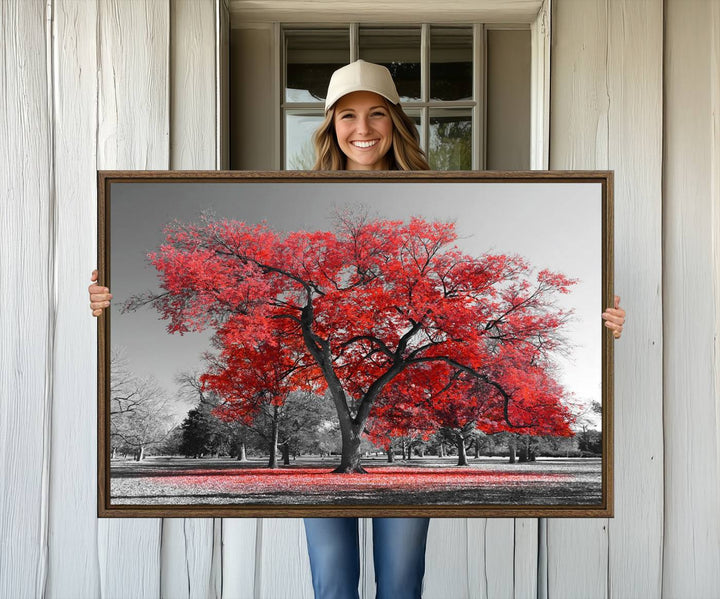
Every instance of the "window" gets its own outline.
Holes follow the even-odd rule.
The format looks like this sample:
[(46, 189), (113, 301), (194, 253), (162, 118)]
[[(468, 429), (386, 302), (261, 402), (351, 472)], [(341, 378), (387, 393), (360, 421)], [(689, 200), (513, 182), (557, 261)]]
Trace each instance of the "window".
[(436, 169), (484, 169), (509, 170), (530, 168), (532, 106), (536, 119), (547, 109), (542, 83), (535, 88), (536, 102), (531, 99), (531, 53), (539, 51), (531, 49), (531, 30), (529, 24), (507, 25), (467, 24), (443, 25), (298, 24), (282, 26), (272, 22), (237, 24), (230, 35), (230, 169), (312, 169), (314, 158), (311, 136), (324, 116), (324, 96), (332, 71), (358, 58), (387, 65), (394, 76), (405, 111), (414, 119), (431, 166)]
[(383, 27), (359, 25), (345, 27), (304, 29), (285, 29), (282, 36), (284, 73), (282, 108), (283, 120), (283, 162), (286, 169), (310, 169), (314, 161), (311, 136), (324, 116), (324, 97), (330, 76), (336, 68), (358, 58), (385, 65), (395, 80), (404, 110), (416, 121), (420, 135), (422, 148), (426, 150), (431, 168), (439, 170), (467, 170), (481, 165), (480, 84), (483, 67), (475, 57), (479, 26), (442, 26), (424, 25)]

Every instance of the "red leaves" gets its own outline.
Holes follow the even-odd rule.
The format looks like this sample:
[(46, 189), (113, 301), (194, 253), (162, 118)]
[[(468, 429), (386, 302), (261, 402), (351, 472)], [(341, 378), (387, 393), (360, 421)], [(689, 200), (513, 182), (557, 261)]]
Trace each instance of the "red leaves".
[(204, 219), (199, 225), (174, 223), (165, 230), (165, 243), (149, 258), (160, 274), (166, 293), (154, 298), (154, 305), (169, 322), (168, 331), (182, 333), (210, 326), (216, 330), (215, 343), (219, 350), (202, 382), (225, 400), (216, 413), (226, 419), (251, 419), (263, 402), (280, 405), (289, 392), (301, 389), (322, 390), (326, 385), (346, 403), (352, 396), (358, 415), (364, 402), (375, 407), (374, 422), (396, 432), (412, 427), (423, 431), (432, 426), (461, 426), (476, 420), (485, 431), (513, 430), (533, 434), (568, 434), (569, 413), (563, 407), (563, 392), (551, 376), (551, 353), (563, 343), (558, 333), (569, 315), (555, 308), (554, 296), (567, 292), (575, 280), (544, 270), (534, 276), (528, 263), (518, 256), (496, 255), (469, 256), (457, 249), (454, 224), (413, 218), (408, 223), (340, 215), (337, 231), (295, 232), (283, 236), (262, 225)]
[(204, 490), (209, 493), (230, 493), (248, 495), (258, 495), (283, 493), (319, 495), (345, 491), (381, 491), (385, 489), (410, 492), (426, 489), (440, 490), (445, 489), (449, 492), (486, 485), (500, 485), (507, 486), (555, 482), (569, 479), (571, 475), (524, 471), (511, 473), (489, 469), (472, 468), (463, 470), (437, 467), (429, 468), (384, 467), (368, 469), (369, 474), (335, 474), (328, 470), (313, 468), (293, 468), (272, 470), (262, 469), (243, 469), (219, 471), (209, 470), (190, 470), (186, 473), (178, 472), (172, 477), (150, 478), (150, 482), (159, 483), (166, 487), (165, 493), (173, 496), (172, 488)]

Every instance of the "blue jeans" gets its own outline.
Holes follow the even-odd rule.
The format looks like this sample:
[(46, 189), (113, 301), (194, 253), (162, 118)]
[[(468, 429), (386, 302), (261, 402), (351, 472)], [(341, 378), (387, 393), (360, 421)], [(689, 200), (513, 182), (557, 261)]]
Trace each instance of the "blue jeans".
[[(425, 565), (425, 552), (429, 518), (373, 518), (373, 550), (376, 586), (376, 599), (420, 599)], [(316, 599), (359, 599), (358, 588), (360, 568), (358, 518), (304, 518), (312, 576), (313, 587)]]

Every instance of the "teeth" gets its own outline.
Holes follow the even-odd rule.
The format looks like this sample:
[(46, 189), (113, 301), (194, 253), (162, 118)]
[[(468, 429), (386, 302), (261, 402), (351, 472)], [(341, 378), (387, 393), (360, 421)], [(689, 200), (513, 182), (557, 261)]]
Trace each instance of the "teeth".
[(373, 140), (371, 141), (352, 141), (351, 143), (357, 147), (364, 148), (368, 148), (374, 146), (377, 142), (377, 140)]

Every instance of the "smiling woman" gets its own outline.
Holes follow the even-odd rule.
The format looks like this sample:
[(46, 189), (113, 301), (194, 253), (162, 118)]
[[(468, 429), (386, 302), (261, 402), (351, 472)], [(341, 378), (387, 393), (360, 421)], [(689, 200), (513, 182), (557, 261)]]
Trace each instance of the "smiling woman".
[(400, 105), (398, 92), (388, 69), (380, 65), (358, 60), (335, 71), (330, 82), (325, 103), (325, 119), (313, 136), (316, 153), (315, 170), (429, 170), (429, 165), (419, 143), (419, 136), (413, 120), (405, 113)]

